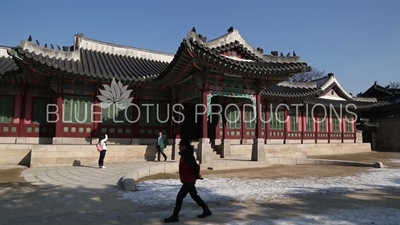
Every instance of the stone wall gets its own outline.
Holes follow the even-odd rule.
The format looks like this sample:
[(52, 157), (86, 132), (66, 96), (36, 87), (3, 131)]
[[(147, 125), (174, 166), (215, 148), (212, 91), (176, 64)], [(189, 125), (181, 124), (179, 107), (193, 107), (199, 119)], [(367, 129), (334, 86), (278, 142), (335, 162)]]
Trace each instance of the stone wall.
[(396, 117), (398, 118), (382, 118), (376, 121), (379, 123), (379, 127), (377, 128), (376, 137), (376, 150), (379, 151), (400, 151), (400, 118)]
[[(95, 145), (40, 145), (18, 144), (0, 144), (0, 165), (23, 165), (33, 167), (63, 166), (68, 165), (96, 165), (99, 157), (99, 153), (96, 149)], [(156, 157), (156, 150), (154, 145), (108, 145), (108, 148), (105, 159), (105, 164), (123, 162), (148, 161), (155, 161)], [(168, 146), (164, 151), (170, 160), (171, 158), (173, 146)]]
[[(271, 157), (300, 158), (304, 158), (310, 155), (322, 155), (343, 154), (347, 154), (365, 152), (370, 152), (371, 148), (369, 143), (332, 143), (328, 144), (322, 143), (309, 143), (307, 144), (266, 144), (265, 149), (267, 153), (267, 157)], [(224, 158), (251, 158), (251, 153), (252, 145), (241, 145), (231, 144), (230, 149), (231, 155)]]
[[(90, 145), (58, 145), (54, 144), (50, 145), (26, 144), (0, 144), (0, 165), (24, 165), (32, 167), (64, 166), (67, 165), (96, 165), (98, 160), (99, 154), (94, 144)], [(304, 158), (310, 155), (317, 155), (340, 154), (366, 152), (371, 151), (369, 143), (353, 143), (317, 144), (265, 144), (265, 150), (268, 151), (266, 158)], [(155, 145), (118, 145), (109, 144), (105, 159), (105, 164), (123, 162), (150, 161), (155, 161), (156, 157), (156, 152)], [(252, 145), (248, 144), (243, 145), (237, 144), (230, 144), (231, 155), (224, 158), (251, 159)], [(177, 146), (170, 145), (164, 150), (169, 159), (173, 159), (177, 154)], [(215, 156), (219, 158), (216, 152), (214, 152)], [(196, 149), (197, 144), (193, 143)]]

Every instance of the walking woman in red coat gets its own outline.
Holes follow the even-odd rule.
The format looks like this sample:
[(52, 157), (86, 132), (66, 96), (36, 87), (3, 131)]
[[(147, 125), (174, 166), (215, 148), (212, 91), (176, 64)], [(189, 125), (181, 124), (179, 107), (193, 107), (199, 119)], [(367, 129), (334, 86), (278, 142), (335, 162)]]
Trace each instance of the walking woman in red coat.
[(197, 179), (203, 179), (200, 175), (200, 168), (195, 159), (194, 154), (194, 148), (187, 139), (182, 139), (179, 144), (179, 153), (180, 157), (179, 168), (179, 174), (182, 186), (180, 190), (177, 195), (175, 207), (173, 213), (169, 218), (165, 218), (164, 222), (168, 223), (173, 222), (179, 222), (179, 213), (181, 209), (183, 200), (189, 193), (191, 197), (203, 210), (203, 214), (199, 215), (198, 214), (198, 218), (204, 218), (207, 216), (213, 215), (212, 214), (207, 205), (198, 194), (195, 185)]

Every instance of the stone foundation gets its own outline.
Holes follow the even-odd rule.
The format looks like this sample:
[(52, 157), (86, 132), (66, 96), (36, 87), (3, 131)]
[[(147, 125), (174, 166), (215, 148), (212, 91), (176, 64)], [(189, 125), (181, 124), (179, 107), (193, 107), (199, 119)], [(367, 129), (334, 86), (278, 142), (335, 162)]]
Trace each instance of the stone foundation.
[[(33, 167), (64, 166), (66, 165), (97, 164), (99, 156), (99, 153), (96, 149), (95, 145), (39, 145), (17, 144), (0, 144), (0, 165), (23, 165)], [(110, 163), (126, 162), (145, 161), (155, 161), (156, 157), (156, 152), (155, 145), (108, 145), (108, 148), (105, 159), (105, 164)], [(168, 146), (164, 151), (169, 160), (172, 158), (172, 146)]]
[[(3, 144), (43, 144), (66, 145), (74, 145), (78, 144), (83, 145), (88, 144), (86, 145), (94, 144), (98, 142), (98, 138), (79, 138), (57, 137), (50, 138), (44, 137), (0, 137), (0, 143)], [(148, 145), (155, 144), (156, 138), (147, 139), (131, 138), (114, 138), (110, 137), (107, 141), (108, 144), (119, 145)], [(168, 139), (168, 144), (172, 145), (175, 139)]]
[[(41, 145), (37, 144), (0, 144), (0, 165), (23, 165), (33, 167), (38, 167), (97, 164), (99, 154), (94, 144), (74, 145), (70, 144), (66, 145), (46, 144)], [(367, 152), (371, 152), (370, 143), (343, 143), (317, 144), (263, 144), (265, 152), (265, 159), (276, 158), (305, 158), (309, 155), (318, 155), (341, 154)], [(156, 157), (156, 153), (155, 144), (147, 145), (131, 145), (109, 144), (105, 160), (105, 164), (110, 163), (144, 161), (155, 161)], [(204, 141), (197, 143), (192, 143), (195, 148), (195, 154), (203, 165), (212, 162), (218, 151), (212, 151), (210, 144)], [(252, 156), (253, 144), (242, 145), (238, 144), (229, 144), (230, 154), (223, 157), (227, 159), (236, 159), (238, 158), (251, 160)], [(177, 146), (178, 140), (174, 146), (171, 140), (170, 144), (164, 151), (168, 157), (168, 160), (173, 159), (179, 159)], [(206, 148), (198, 149), (198, 145), (202, 148), (202, 144)], [(261, 160), (260, 156), (256, 159)], [(210, 148), (207, 150), (207, 144)], [(258, 141), (257, 143), (257, 151), (258, 149)]]

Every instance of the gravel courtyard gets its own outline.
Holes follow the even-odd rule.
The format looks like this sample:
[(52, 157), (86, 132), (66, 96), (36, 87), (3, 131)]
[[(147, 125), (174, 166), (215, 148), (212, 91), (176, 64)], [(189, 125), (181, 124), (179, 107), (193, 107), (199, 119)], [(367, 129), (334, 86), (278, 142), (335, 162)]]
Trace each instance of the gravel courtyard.
[[(386, 168), (379, 169), (355, 167), (306, 165), (296, 166), (273, 166), (261, 169), (232, 170), (228, 171), (204, 171), (202, 174), (205, 179), (197, 183), (199, 194), (206, 200), (215, 215), (201, 220), (196, 217), (201, 211), (188, 196), (185, 200), (179, 224), (323, 224), (397, 224), (400, 219), (400, 153), (380, 153), (372, 152), (354, 155), (320, 156), (316, 158), (352, 160), (366, 162), (382, 162)], [(138, 186), (139, 192), (125, 192), (119, 189), (97, 190), (81, 188), (71, 189), (60, 187), (40, 187), (26, 183), (20, 175), (24, 168), (0, 170), (0, 224), (163, 224), (163, 219), (171, 214), (176, 194), (180, 186), (176, 174), (160, 174), (140, 180)]]

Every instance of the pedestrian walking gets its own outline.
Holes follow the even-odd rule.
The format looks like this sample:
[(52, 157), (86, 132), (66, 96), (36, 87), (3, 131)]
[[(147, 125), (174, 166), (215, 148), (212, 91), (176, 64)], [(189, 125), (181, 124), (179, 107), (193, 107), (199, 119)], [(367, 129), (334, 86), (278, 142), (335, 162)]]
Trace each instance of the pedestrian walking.
[(160, 154), (162, 154), (164, 158), (164, 161), (168, 160), (167, 159), (167, 157), (165, 153), (164, 154), (164, 149), (165, 149), (167, 145), (167, 141), (166, 136), (163, 136), (162, 132), (159, 132), (156, 144), (157, 154), (157, 161), (160, 161)]
[(198, 194), (195, 185), (197, 179), (203, 179), (200, 174), (200, 166), (198, 165), (194, 156), (194, 147), (190, 143), (189, 139), (182, 139), (179, 143), (179, 153), (180, 157), (179, 166), (179, 174), (180, 180), (182, 184), (181, 188), (177, 195), (176, 200), (175, 207), (172, 214), (169, 218), (165, 218), (164, 222), (168, 223), (175, 222), (179, 222), (179, 213), (181, 209), (184, 198), (190, 193), (191, 198), (196, 202), (198, 206), (202, 207), (203, 213), (197, 216), (200, 218), (204, 218), (213, 214), (212, 213), (208, 206)]
[(104, 165), (104, 160), (106, 153), (107, 149), (107, 145), (106, 141), (108, 140), (108, 137), (106, 133), (103, 137), (103, 134), (99, 139), (99, 143), (101, 147), (100, 155), (99, 157), (98, 164), (100, 169), (105, 169), (106, 167)]

